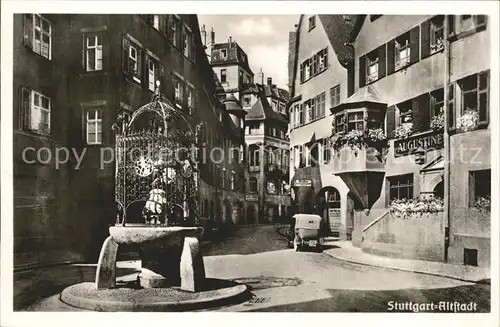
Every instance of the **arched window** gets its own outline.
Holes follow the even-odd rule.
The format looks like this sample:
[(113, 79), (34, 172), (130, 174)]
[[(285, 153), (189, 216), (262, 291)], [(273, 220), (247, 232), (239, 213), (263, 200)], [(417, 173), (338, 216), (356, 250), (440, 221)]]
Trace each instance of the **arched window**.
[(257, 179), (254, 177), (253, 177), (249, 179), (249, 191), (255, 193), (258, 191)]

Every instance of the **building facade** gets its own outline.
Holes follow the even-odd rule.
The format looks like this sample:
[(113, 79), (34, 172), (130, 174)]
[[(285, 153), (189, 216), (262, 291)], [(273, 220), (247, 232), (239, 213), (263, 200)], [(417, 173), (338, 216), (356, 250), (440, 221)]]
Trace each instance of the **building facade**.
[(290, 201), (288, 188), (289, 142), (286, 135), (288, 123), (286, 115), (286, 105), (289, 99), (288, 91), (281, 89), (272, 83), (272, 78), (268, 78), (264, 85), (262, 73), (262, 83), (254, 83), (254, 75), (249, 66), (249, 60), (245, 52), (231, 37), (224, 43), (215, 43), (215, 35), (212, 30), (210, 42), (206, 45), (210, 52), (210, 61), (213, 68), (217, 84), (217, 95), (220, 100), (226, 103), (233, 103), (232, 108), (243, 112), (245, 135), (246, 183), (245, 210), (246, 224), (254, 224), (275, 222), (289, 214)]
[[(235, 125), (233, 118), (216, 96), (216, 86), (201, 38), (196, 15), (51, 15), (26, 14), (14, 16), (14, 53), (14, 105), (14, 175), (15, 215), (14, 219), (15, 265), (95, 257), (107, 233), (107, 226), (115, 222), (117, 213), (114, 201), (114, 163), (110, 149), (114, 149), (114, 135), (111, 127), (119, 114), (131, 115), (134, 110), (150, 101), (158, 80), (161, 91), (178, 110), (182, 111), (193, 126), (203, 121), (206, 141), (204, 151), (209, 154), (216, 147), (228, 152), (230, 147), (242, 148), (244, 144), (244, 133), (241, 125)], [(237, 210), (241, 205), (229, 205), (244, 197), (244, 171), (241, 167), (241, 157), (234, 162), (225, 157), (200, 163), (199, 200), (198, 214), (219, 222), (226, 220), (237, 221), (243, 215)], [(68, 163), (57, 165), (54, 159), (57, 148), (69, 149)]]
[(289, 66), (291, 99), (288, 105), (290, 128), (290, 145), (291, 153), (290, 178), (293, 200), (299, 212), (306, 213), (317, 213), (323, 216), (329, 223), (331, 230), (345, 238), (352, 228), (353, 205), (349, 195), (349, 189), (340, 177), (334, 175), (333, 167), (331, 163), (332, 155), (329, 145), (334, 117), (329, 110), (344, 101), (352, 94), (353, 82), (348, 77), (348, 71), (352, 71), (352, 54), (350, 49), (344, 45), (355, 21), (356, 16), (332, 15), (301, 15), (296, 30), (290, 33)]
[[(368, 231), (390, 213), (391, 201), (418, 198), (444, 198), (444, 218), (435, 236), (428, 232), (419, 239), (435, 243), (424, 250), (399, 248), (419, 258), (486, 267), (490, 265), (490, 225), (491, 165), (490, 161), (491, 135), (489, 124), (490, 35), (487, 17), (479, 15), (443, 16), (407, 16), (363, 15), (349, 20), (353, 23), (344, 43), (352, 50), (352, 61), (334, 75), (332, 59), (324, 72), (320, 67), (325, 67), (321, 54), (313, 55), (321, 45), (310, 45), (321, 40), (326, 43), (328, 32), (322, 32), (321, 26), (327, 26), (320, 16), (302, 16), (295, 35), (295, 53), (292, 86), (291, 114), (292, 127), (291, 145), (294, 149), (295, 173), (292, 182), (301, 211), (322, 213), (321, 204), (313, 197), (317, 191), (316, 184), (333, 186), (340, 195), (341, 226), (350, 220), (341, 215), (352, 216), (352, 240), (354, 245), (366, 248)], [(332, 74), (328, 81), (344, 81), (353, 92), (345, 92), (340, 84), (340, 101), (330, 100), (331, 115), (324, 119), (322, 108), (317, 119), (317, 101), (308, 100), (322, 91), (319, 81), (325, 73)], [(331, 160), (325, 163), (326, 153), (310, 148), (314, 141), (332, 136), (330, 140)], [(393, 255), (387, 236), (380, 234), (380, 239), (376, 241), (382, 254)], [(324, 123), (325, 135), (318, 135), (319, 125)], [(374, 146), (384, 140), (387, 140), (387, 148)], [(312, 162), (317, 156), (322, 160), (315, 167)], [(305, 133), (307, 127), (314, 124), (318, 125)], [(426, 223), (423, 219), (419, 224), (425, 230)], [(336, 32), (337, 38), (343, 34)]]

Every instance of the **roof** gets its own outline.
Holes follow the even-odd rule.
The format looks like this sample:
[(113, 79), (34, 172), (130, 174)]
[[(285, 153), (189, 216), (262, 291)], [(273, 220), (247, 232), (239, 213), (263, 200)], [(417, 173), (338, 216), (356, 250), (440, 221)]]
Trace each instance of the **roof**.
[(388, 102), (384, 100), (372, 85), (368, 85), (360, 89), (355, 93), (343, 102), (330, 110), (337, 111), (346, 107), (358, 106), (361, 104), (368, 104), (383, 105), (387, 106)]
[(244, 94), (257, 94), (278, 99), (287, 102), (291, 99), (288, 91), (280, 88), (273, 84), (272, 85), (264, 84), (252, 83), (254, 84), (247, 84), (241, 93)]
[[(215, 66), (220, 66), (231, 65), (236, 64), (240, 66), (252, 75), (254, 75), (252, 71), (249, 66), (248, 57), (244, 50), (234, 41), (229, 42), (221, 43), (214, 44), (211, 55), (210, 65)], [(213, 52), (221, 49), (227, 49), (228, 53), (226, 58), (221, 58), (218, 56), (218, 52)]]
[(239, 103), (239, 102), (233, 94), (229, 94), (224, 101), (224, 103), (226, 111), (231, 113), (235, 115), (243, 116), (247, 114), (247, 112), (243, 109)]
[(287, 124), (289, 120), (285, 116), (280, 113), (273, 111), (266, 98), (259, 97), (255, 103), (252, 108), (247, 111), (248, 113), (244, 120), (250, 121), (263, 120), (269, 119), (281, 122)]

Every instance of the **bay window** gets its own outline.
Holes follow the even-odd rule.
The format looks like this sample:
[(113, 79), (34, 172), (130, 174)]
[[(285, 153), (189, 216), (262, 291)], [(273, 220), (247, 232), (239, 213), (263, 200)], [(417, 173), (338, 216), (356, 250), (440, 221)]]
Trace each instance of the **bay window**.
[(341, 133), (346, 132), (346, 125), (345, 127), (346, 119), (345, 115), (343, 112), (339, 114), (336, 114), (335, 119), (335, 132), (337, 133)]
[(348, 131), (355, 130), (363, 130), (364, 128), (364, 114), (363, 110), (358, 112), (352, 112), (348, 113), (348, 120), (347, 125)]

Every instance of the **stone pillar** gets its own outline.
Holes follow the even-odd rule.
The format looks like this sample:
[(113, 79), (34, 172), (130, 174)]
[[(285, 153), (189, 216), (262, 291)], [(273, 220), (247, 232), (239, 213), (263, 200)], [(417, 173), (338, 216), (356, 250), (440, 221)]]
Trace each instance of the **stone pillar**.
[(182, 252), (180, 265), (181, 283), (181, 289), (185, 291), (195, 292), (200, 291), (203, 282), (205, 278), (205, 272), (203, 258), (200, 251), (198, 238), (193, 237), (186, 237), (184, 241), (184, 247)]
[(107, 236), (109, 237), (104, 241), (100, 254), (98, 262), (96, 274), (95, 285), (96, 289), (104, 289), (111, 288), (115, 287), (116, 283), (116, 260), (117, 256), (118, 244), (113, 240), (111, 236)]

